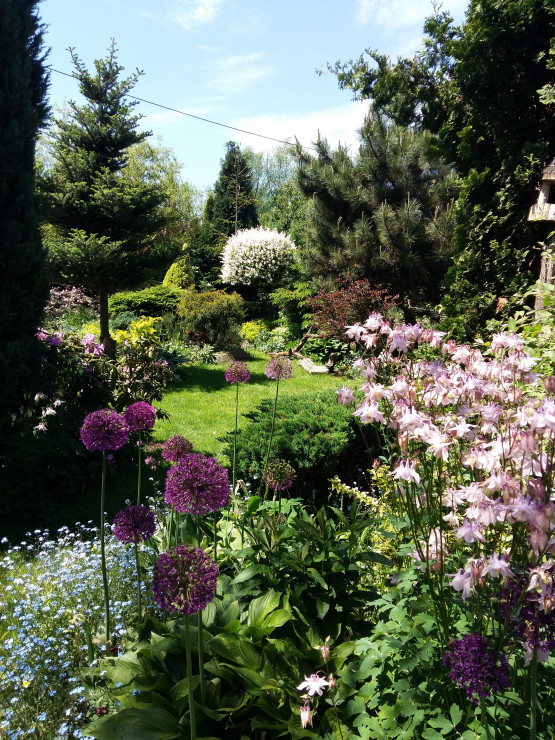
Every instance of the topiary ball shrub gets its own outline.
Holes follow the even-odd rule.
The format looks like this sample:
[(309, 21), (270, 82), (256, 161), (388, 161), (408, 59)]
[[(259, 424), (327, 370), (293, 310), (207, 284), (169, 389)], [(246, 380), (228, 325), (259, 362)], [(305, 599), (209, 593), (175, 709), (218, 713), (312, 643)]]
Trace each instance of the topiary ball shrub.
[[(369, 458), (360, 440), (356, 419), (352, 415), (352, 409), (338, 404), (336, 391), (331, 390), (307, 394), (281, 397), (278, 402), (270, 458), (280, 458), (286, 460), (295, 470), (297, 477), (290, 492), (291, 496), (301, 496), (307, 504), (316, 509), (328, 502), (329, 479), (340, 472), (343, 479), (353, 481), (359, 476), (359, 470), (368, 465)], [(244, 415), (248, 422), (238, 430), (236, 454), (237, 478), (258, 483), (261, 479), (272, 423), (273, 399), (266, 399), (255, 410)], [(224, 436), (225, 445), (224, 453), (231, 459), (233, 455), (233, 431)]]
[(296, 247), (293, 241), (286, 235), (275, 230), (258, 227), (239, 231), (228, 239), (225, 245), (222, 257), (222, 271), (221, 276), (222, 282), (237, 286), (263, 285), (268, 286), (275, 286), (286, 278), (290, 268), (293, 264)]

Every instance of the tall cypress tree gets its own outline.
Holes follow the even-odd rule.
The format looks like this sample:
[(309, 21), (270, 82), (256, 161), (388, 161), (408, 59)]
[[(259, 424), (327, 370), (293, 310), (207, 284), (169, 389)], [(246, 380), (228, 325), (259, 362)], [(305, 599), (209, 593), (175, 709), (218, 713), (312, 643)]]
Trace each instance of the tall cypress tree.
[(37, 0), (2, 0), (0, 6), (0, 316), (0, 445), (10, 425), (10, 414), (21, 404), (25, 391), (34, 393), (33, 380), (37, 377), (41, 349), (35, 335), (47, 297), (48, 287), (34, 195), (34, 158), (37, 135), (48, 114), (47, 97), (48, 77), (44, 67), (43, 28), (37, 15)]
[(99, 298), (101, 337), (108, 351), (113, 351), (114, 345), (109, 332), (108, 297), (110, 293), (139, 284), (153, 243), (152, 237), (168, 218), (159, 207), (166, 196), (156, 185), (140, 180), (133, 180), (122, 176), (127, 160), (125, 150), (147, 138), (150, 133), (137, 131), (140, 116), (132, 114), (135, 103), (126, 98), (141, 73), (137, 72), (124, 79), (119, 78), (123, 69), (117, 62), (117, 50), (113, 41), (106, 58), (95, 61), (95, 74), (90, 74), (74, 51), (70, 49), (80, 92), (87, 101), (82, 105), (70, 101), (69, 116), (57, 120), (51, 135), (53, 165), (44, 175), (40, 183), (47, 222), (50, 226), (46, 233), (51, 269), (55, 279), (88, 288)]
[(227, 152), (222, 161), (220, 173), (214, 187), (214, 197), (212, 213), (212, 225), (219, 238), (223, 241), (229, 236), (235, 233), (240, 229), (250, 228), (258, 225), (258, 218), (250, 168), (247, 159), (237, 143), (229, 141), (226, 145)]

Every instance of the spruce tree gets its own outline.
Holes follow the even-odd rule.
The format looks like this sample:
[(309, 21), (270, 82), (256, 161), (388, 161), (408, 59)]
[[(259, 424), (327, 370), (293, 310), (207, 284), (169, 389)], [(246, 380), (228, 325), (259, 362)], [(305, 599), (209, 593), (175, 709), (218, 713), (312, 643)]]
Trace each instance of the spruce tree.
[(35, 335), (48, 294), (44, 255), (39, 231), (34, 192), (34, 158), (37, 135), (48, 114), (47, 98), (48, 78), (44, 67), (43, 28), (37, 15), (37, 0), (2, 0), (0, 9), (0, 302), (0, 445), (10, 427), (10, 415), (22, 402), (25, 393), (35, 392), (34, 381), (37, 377), (42, 350)]
[(309, 274), (322, 280), (338, 277), (367, 278), (399, 296), (407, 320), (414, 320), (413, 306), (438, 302), (441, 294), (441, 282), (450, 260), (452, 232), (452, 201), (456, 191), (456, 182), (450, 169), (437, 155), (432, 135), (389, 124), (384, 117), (370, 112), (360, 132), (361, 140), (358, 154), (353, 159), (344, 147), (331, 152), (325, 140), (316, 142), (317, 155), (313, 156), (298, 146), (299, 182), (302, 191), (311, 201), (304, 261)]
[(44, 174), (41, 184), (46, 220), (50, 227), (46, 230), (50, 264), (54, 279), (87, 288), (95, 293), (99, 299), (101, 338), (108, 351), (113, 351), (114, 345), (109, 332), (108, 297), (113, 292), (140, 284), (153, 242), (152, 238), (168, 218), (160, 207), (165, 195), (158, 187), (145, 180), (124, 177), (128, 148), (145, 140), (151, 134), (138, 131), (140, 116), (133, 114), (134, 103), (127, 97), (141, 74), (138, 70), (127, 78), (120, 78), (123, 68), (117, 63), (117, 50), (113, 41), (106, 58), (95, 61), (95, 73), (89, 73), (74, 50), (70, 50), (80, 91), (87, 101), (82, 105), (70, 101), (68, 116), (56, 120), (51, 136), (52, 166)]
[(231, 235), (242, 229), (250, 228), (258, 225), (258, 218), (249, 163), (237, 143), (229, 141), (226, 145), (227, 152), (222, 161), (219, 176), (214, 187), (214, 197), (212, 209), (212, 226), (219, 239), (223, 242)]

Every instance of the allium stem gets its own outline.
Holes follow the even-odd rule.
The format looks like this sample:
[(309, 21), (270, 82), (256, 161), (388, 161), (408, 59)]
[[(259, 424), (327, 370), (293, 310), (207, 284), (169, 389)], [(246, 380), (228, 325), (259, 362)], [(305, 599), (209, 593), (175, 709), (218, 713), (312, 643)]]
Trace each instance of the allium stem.
[(189, 709), (190, 719), (190, 733), (191, 740), (197, 740), (196, 727), (196, 719), (194, 698), (193, 693), (191, 645), (189, 623), (189, 615), (185, 615), (184, 620), (185, 635), (186, 655), (187, 668), (188, 688)]
[[(273, 410), (272, 419), (271, 431), (265, 460), (263, 469), (261, 475), (261, 488), (264, 478), (266, 472), (269, 459), (274, 430), (277, 405), (279, 388), (279, 377), (276, 381), (276, 392), (274, 402), (274, 406)], [(264, 497), (266, 499), (267, 492)]]
[(200, 610), (197, 614), (198, 647), (198, 665), (200, 680), (201, 702), (204, 707), (206, 703), (206, 692), (204, 670), (203, 640), (203, 630), (202, 613)]
[(134, 548), (136, 564), (137, 582), (137, 625), (139, 625), (141, 621), (142, 613), (142, 605), (141, 584), (140, 567), (138, 545), (139, 544), (135, 543)]
[(236, 444), (237, 440), (238, 420), (238, 403), (239, 383), (236, 383), (236, 398), (235, 421), (233, 449), (232, 476), (232, 491), (235, 492), (236, 478)]
[(537, 734), (537, 666), (538, 660), (537, 649), (537, 645), (534, 645), (530, 668), (531, 686), (530, 724), (530, 740), (536, 740)]
[(138, 478), (137, 501), (138, 506), (141, 502), (142, 466), (142, 445), (141, 430), (139, 430), (138, 435)]
[(483, 697), (480, 697), (480, 712), (482, 724), (485, 730), (487, 740), (491, 740), (491, 736), (489, 726), (485, 701)]
[(105, 505), (105, 491), (106, 469), (106, 451), (102, 451), (102, 458), (101, 498), (100, 535), (101, 557), (101, 565), (103, 585), (105, 618), (105, 634), (106, 644), (110, 643), (111, 639), (110, 608), (109, 597), (108, 579), (106, 566), (105, 549), (105, 515), (104, 511)]

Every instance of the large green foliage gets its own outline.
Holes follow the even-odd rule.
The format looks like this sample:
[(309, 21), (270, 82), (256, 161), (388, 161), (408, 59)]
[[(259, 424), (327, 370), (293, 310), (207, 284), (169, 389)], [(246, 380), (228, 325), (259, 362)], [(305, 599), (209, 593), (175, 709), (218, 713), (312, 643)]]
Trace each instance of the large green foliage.
[(47, 298), (47, 287), (44, 256), (39, 231), (35, 204), (33, 175), (35, 144), (39, 128), (44, 124), (48, 112), (46, 98), (48, 79), (44, 68), (43, 29), (37, 16), (35, 0), (5, 0), (0, 7), (0, 158), (0, 335), (0, 372), (2, 379), (0, 394), (0, 439), (3, 440), (10, 427), (9, 415), (22, 403), (25, 390), (34, 392), (41, 348), (34, 336)]
[(424, 302), (437, 302), (441, 294), (441, 282), (451, 257), (452, 219), (452, 201), (456, 191), (456, 183), (450, 169), (438, 154), (434, 138), (429, 134), (390, 124), (383, 116), (370, 112), (360, 132), (361, 141), (358, 154), (354, 159), (343, 146), (331, 152), (326, 141), (316, 142), (317, 156), (311, 156), (298, 146), (300, 188), (312, 200), (308, 231), (309, 246), (304, 252), (306, 266), (311, 274), (323, 278), (342, 277), (368, 278), (398, 295), (408, 320), (412, 318), (411, 307)]
[(148, 133), (138, 131), (139, 116), (132, 114), (133, 104), (126, 97), (137, 81), (139, 72), (124, 79), (119, 78), (123, 69), (118, 63), (116, 47), (113, 42), (106, 58), (95, 61), (95, 74), (89, 73), (75, 52), (71, 52), (80, 91), (86, 101), (82, 106), (70, 101), (68, 117), (57, 119), (51, 134), (51, 150), (52, 164), (42, 174), (41, 183), (46, 219), (50, 226), (47, 231), (51, 270), (58, 281), (81, 285), (93, 291), (100, 299), (101, 333), (104, 341), (109, 336), (107, 300), (108, 294), (140, 282), (154, 234), (166, 224), (168, 215), (159, 208), (165, 199), (164, 193), (149, 181), (126, 173), (127, 149), (144, 141)]
[(438, 14), (427, 21), (425, 46), (412, 60), (402, 59), (393, 65), (379, 52), (368, 52), (369, 57), (333, 67), (341, 86), (351, 88), (357, 96), (373, 99), (373, 105), (401, 123), (420, 123), (437, 133), (444, 153), (465, 179), (456, 212), (455, 262), (449, 276), (449, 294), (445, 304), (449, 325), (462, 335), (472, 333), (489, 318), (506, 314), (520, 299), (519, 294), (534, 281), (540, 252), (532, 247), (547, 234), (545, 225), (526, 222), (527, 210), (535, 199), (542, 168), (554, 155), (555, 126), (554, 101), (550, 96), (555, 80), (552, 52), (555, 35), (555, 7), (550, 0), (471, 0), (465, 24), (456, 28), (448, 14)]
[(235, 343), (240, 323), (244, 317), (244, 302), (241, 296), (235, 292), (229, 294), (222, 290), (199, 292), (191, 289), (182, 292), (177, 311), (183, 330), (188, 337), (194, 341), (212, 344), (224, 344), (229, 341)]

